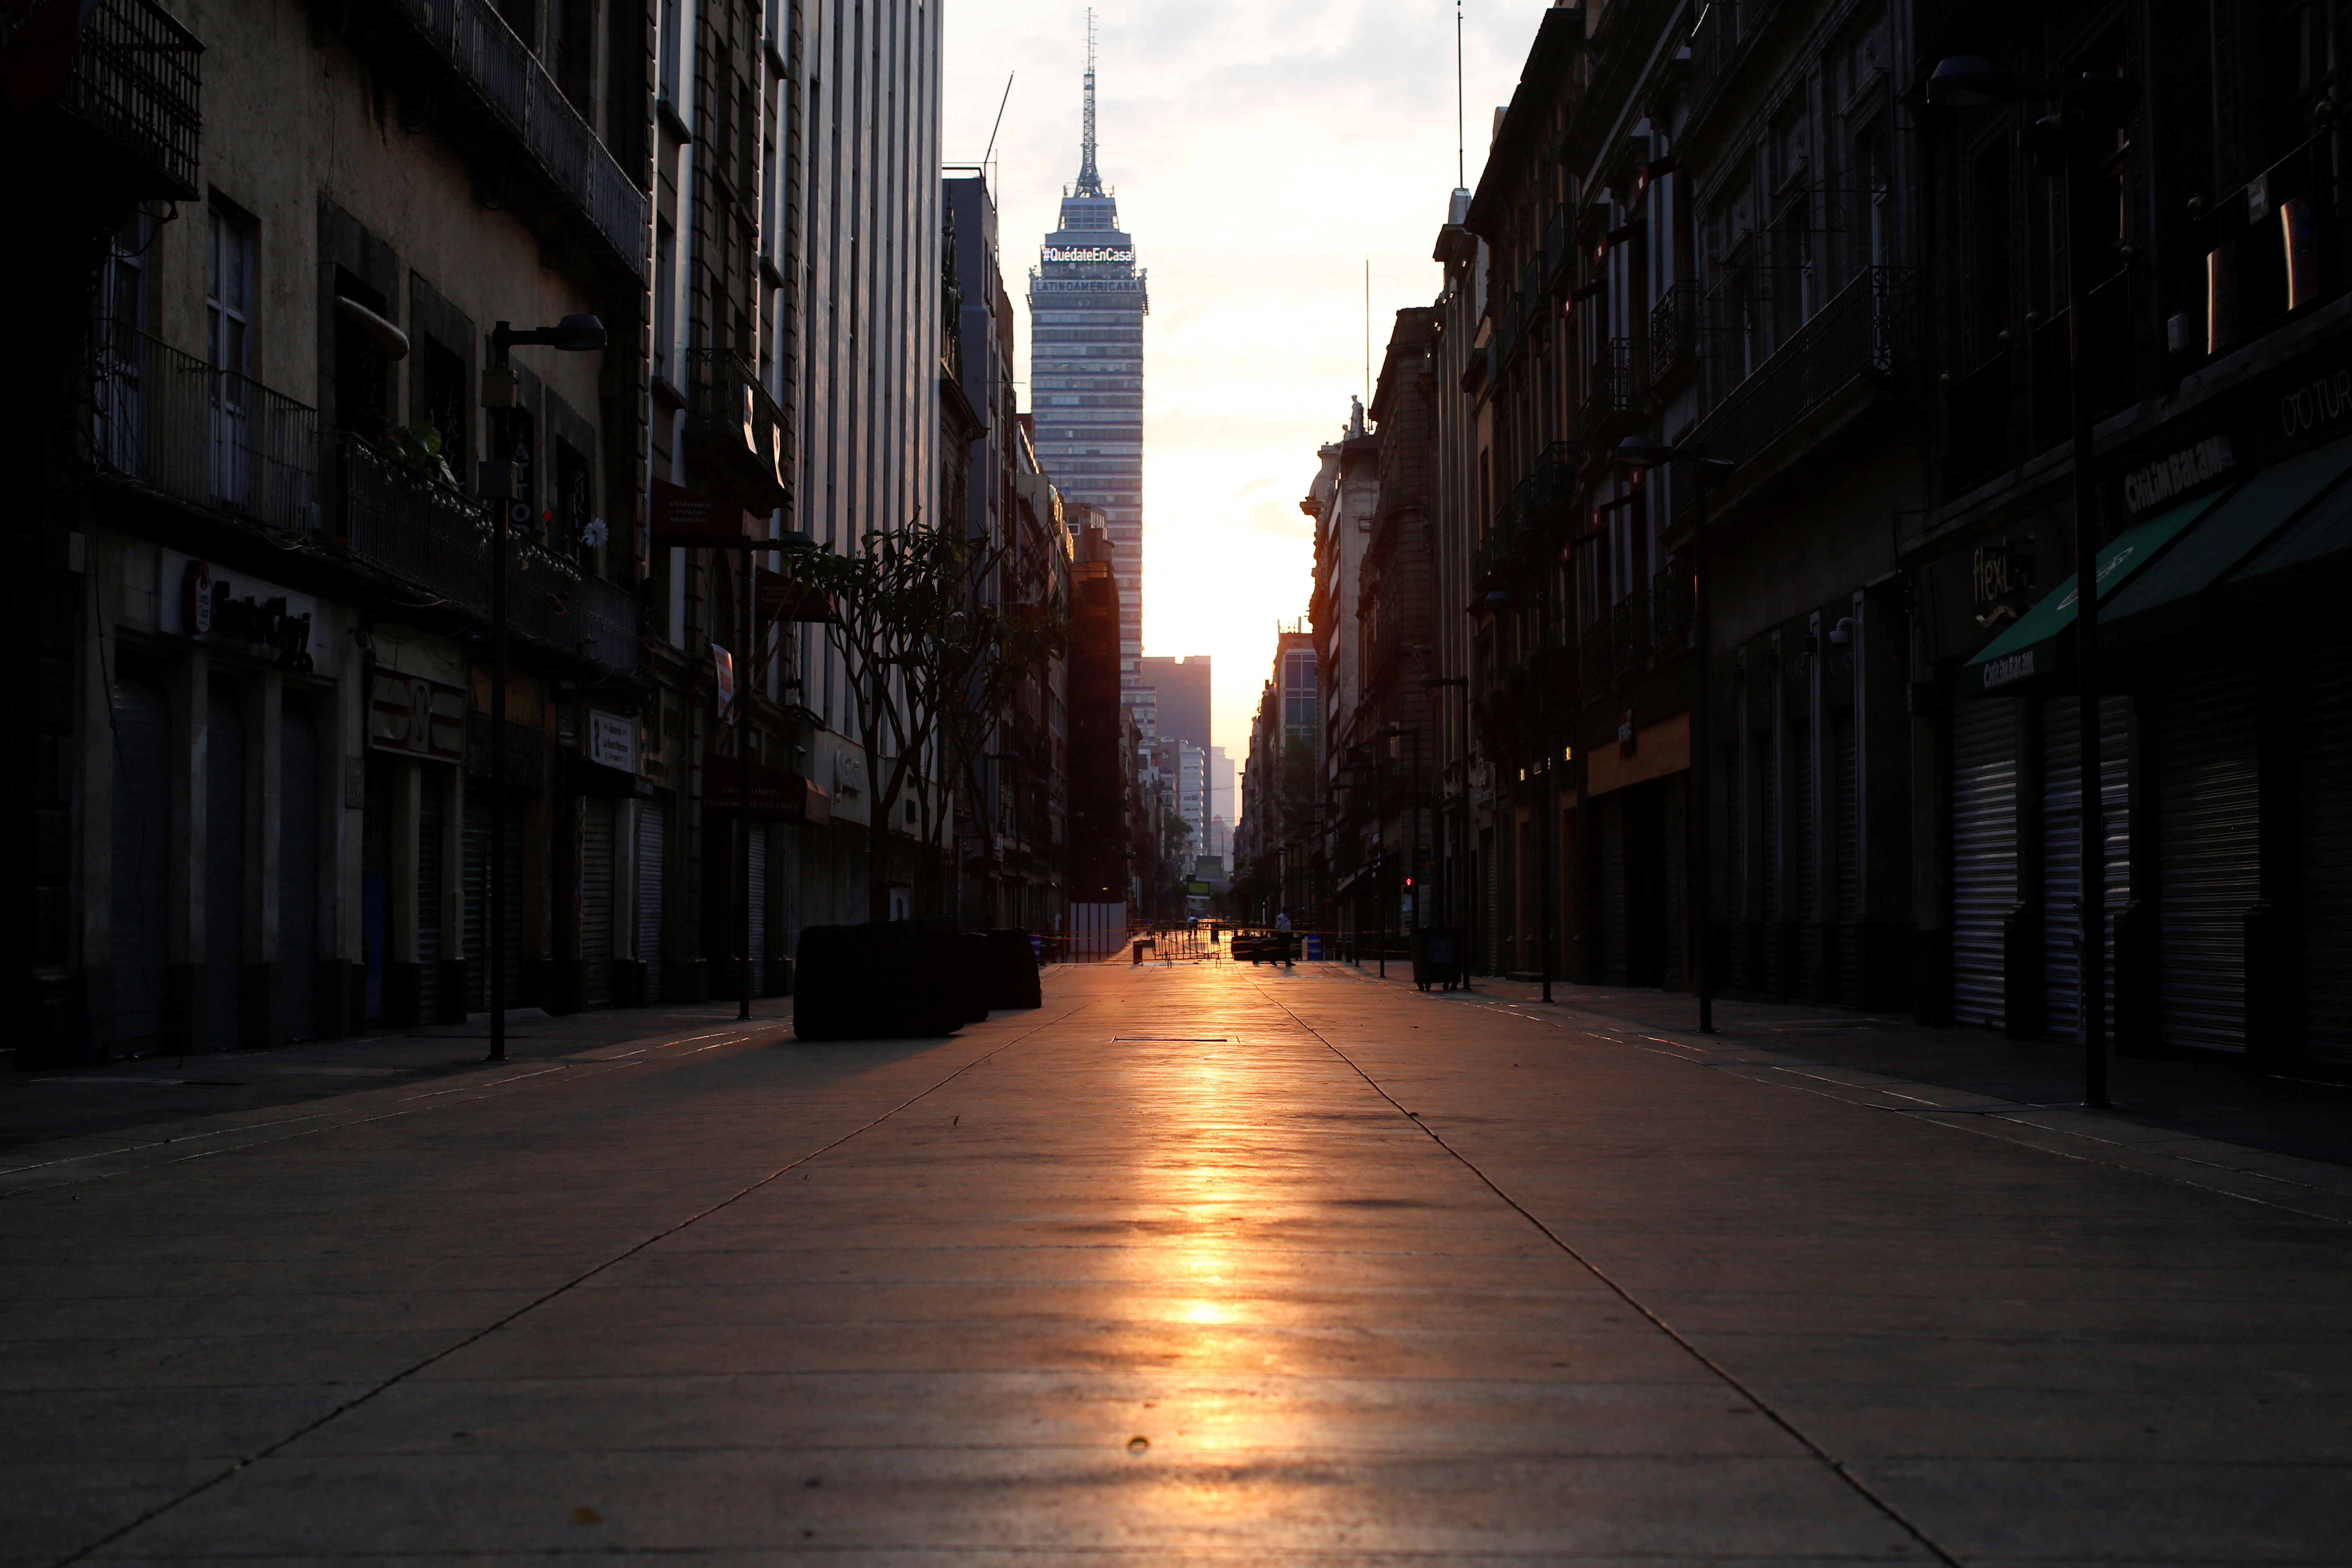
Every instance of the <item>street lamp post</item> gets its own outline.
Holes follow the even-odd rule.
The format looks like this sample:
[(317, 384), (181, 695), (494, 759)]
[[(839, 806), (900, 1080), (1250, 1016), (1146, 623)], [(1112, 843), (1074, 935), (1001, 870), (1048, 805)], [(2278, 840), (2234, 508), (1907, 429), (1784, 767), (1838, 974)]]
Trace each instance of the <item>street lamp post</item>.
[(1538, 762), (1538, 948), (1542, 1001), (1553, 1003), (1555, 903), (1557, 873), (1554, 859), (1552, 818), (1556, 800), (1550, 755), (1554, 738), (1549, 724), (1549, 671), (1545, 668), (1550, 643), (1548, 591), (1528, 596), (1497, 591), (1488, 593), (1484, 604), (1489, 610), (1534, 608), (1538, 616), (1536, 696)]
[(2062, 181), (2067, 221), (2066, 267), (2076, 596), (2076, 659), (2080, 757), (2078, 936), (2081, 1032), (2086, 1106), (2108, 1106), (2105, 1041), (2104, 876), (2105, 856), (2102, 789), (2100, 705), (2102, 685), (2097, 628), (2098, 549), (2090, 390), (2082, 348), (2094, 239), (2086, 133), (2120, 128), (2140, 98), (2140, 84), (2126, 78), (2086, 76), (2061, 81), (2028, 79), (1999, 71), (1982, 57), (1952, 57), (1938, 62), (1927, 87), (1927, 102), (1937, 110), (1965, 110), (2000, 101), (2056, 101), (2059, 111), (2034, 123), (2026, 139), (2045, 171)]
[[(1460, 812), (1460, 828), (1454, 842), (1455, 854), (1448, 855), (1442, 852), (1436, 857), (1441, 868), (1441, 906), (1451, 918), (1455, 907), (1452, 902), (1455, 889), (1454, 862), (1468, 856), (1471, 830), (1469, 790), (1469, 736), (1467, 677), (1424, 674), (1419, 678), (1426, 689), (1461, 688), (1463, 695)], [(1465, 990), (1470, 988), (1467, 978), (1475, 945), (1472, 937), (1474, 921), (1466, 916), (1475, 904), (1475, 896), (1465, 900), (1465, 919), (1461, 924), (1464, 943), (1459, 986)]]
[[(483, 939), (489, 1020), (488, 1061), (507, 1060), (503, 946), (508, 894), (505, 869), (505, 775), (508, 648), (507, 585), (509, 523), (528, 520), (530, 507), (521, 498), (514, 463), (509, 460), (479, 464), (476, 491), (482, 497), (501, 500), (492, 535), (490, 601), (492, 657), (489, 857)], [(565, 315), (557, 326), (517, 332), (507, 320), (497, 321), (490, 337), (496, 368), (505, 371), (512, 346), (538, 344), (566, 351), (592, 351), (605, 347), (606, 331), (594, 315)]]
[(1711, 636), (1711, 588), (1706, 566), (1707, 487), (1733, 471), (1731, 462), (1707, 456), (1700, 447), (1666, 445), (1639, 435), (1622, 440), (1612, 456), (1621, 465), (1641, 470), (1679, 461), (1694, 465), (1694, 491), (1691, 570), (1693, 587), (1691, 638), (1696, 666), (1689, 717), (1689, 771), (1685, 792), (1685, 908), (1694, 993), (1697, 1008), (1697, 1032), (1712, 1032), (1712, 977), (1707, 955), (1711, 934), (1710, 817), (1705, 795), (1712, 779), (1708, 767)]

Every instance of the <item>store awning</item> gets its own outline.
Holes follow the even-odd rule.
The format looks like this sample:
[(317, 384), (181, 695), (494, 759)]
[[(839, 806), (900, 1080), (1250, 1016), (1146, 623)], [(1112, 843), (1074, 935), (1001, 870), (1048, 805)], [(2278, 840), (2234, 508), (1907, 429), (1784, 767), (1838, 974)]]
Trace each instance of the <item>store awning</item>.
[(2339, 598), (2347, 578), (2352, 576), (2352, 482), (2328, 491), (2239, 566), (2223, 583), (2223, 598), (2235, 608), (2257, 610), (2268, 605), (2277, 609), (2285, 599), (2318, 595), (2333, 602)]
[(2343, 481), (2352, 473), (2352, 440), (2336, 442), (2265, 467), (2228, 495), (2224, 502), (2125, 588), (2104, 596), (2101, 613), (2102, 646), (2120, 651), (2200, 629), (2209, 607), (2208, 591), (2286, 535), (2301, 534), (2303, 522), (2339, 513), (2352, 497)]
[[(1964, 695), (1991, 695), (2056, 672), (2059, 635), (2071, 628), (2076, 617), (2076, 576), (2071, 573), (2053, 591), (1963, 665), (1962, 692)], [(2105, 547), (2100, 558), (2098, 574), (2102, 626), (2111, 619), (2114, 598), (2191, 527), (2228, 497), (2229, 492), (2189, 501), (2126, 532)]]

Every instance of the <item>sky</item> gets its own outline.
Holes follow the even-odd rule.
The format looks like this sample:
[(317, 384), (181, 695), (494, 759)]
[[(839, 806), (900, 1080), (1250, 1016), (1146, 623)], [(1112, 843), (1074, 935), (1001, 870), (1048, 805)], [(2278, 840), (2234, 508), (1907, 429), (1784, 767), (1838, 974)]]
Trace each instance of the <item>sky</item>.
[[(1318, 466), (1317, 447), (1337, 437), (1365, 382), (1365, 265), (1370, 258), (1373, 355), (1384, 345), (1395, 309), (1431, 303), (1443, 280), (1431, 254), (1457, 177), (1454, 4), (1445, 0), (1097, 0), (1098, 165), (1150, 278), (1145, 350), (1145, 653), (1214, 658), (1213, 740), (1240, 763), (1279, 623), (1303, 619), (1312, 584), (1312, 520), (1298, 509)], [(995, 150), (1001, 261), (1014, 304), (1023, 408), (1028, 407), (1025, 279), (1079, 161), (1087, 6), (1082, 0), (951, 0), (946, 15), (945, 161), (980, 160), (1010, 73), (1013, 78)], [(1463, 52), (1469, 179), (1474, 186), (1496, 107), (1507, 103), (1545, 6), (1530, 0), (1465, 0)]]

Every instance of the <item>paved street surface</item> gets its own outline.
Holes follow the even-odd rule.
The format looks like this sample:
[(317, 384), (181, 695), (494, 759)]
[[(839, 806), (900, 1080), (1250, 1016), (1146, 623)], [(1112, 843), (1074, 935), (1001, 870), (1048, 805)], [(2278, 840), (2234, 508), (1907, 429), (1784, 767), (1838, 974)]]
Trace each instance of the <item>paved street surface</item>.
[(5, 1228), (0, 1556), (8, 1561), (540, 1562), (551, 1554), (766, 1563), (2344, 1563), (2352, 1560), (2352, 1169), (2298, 1104), (2342, 1110), (2335, 1091), (2288, 1096), (2286, 1135), (2186, 1126), (2177, 1115), (2095, 1116), (1939, 1069), (1982, 1038), (1947, 1034), (1900, 1061), (1856, 1055), (1872, 1025), (1820, 1010), (1727, 1008), (1726, 1034), (1685, 1034), (1687, 999), (1595, 995), (1547, 1010), (1520, 988), (1427, 996), (1337, 967), (1211, 964), (1055, 970), (1045, 1007), (1001, 1015), (953, 1039), (803, 1045), (777, 1018), (737, 1026), (720, 1009), (519, 1025), (518, 1061), (499, 1069), (452, 1037), (360, 1041), (13, 1083), (0, 1175)]

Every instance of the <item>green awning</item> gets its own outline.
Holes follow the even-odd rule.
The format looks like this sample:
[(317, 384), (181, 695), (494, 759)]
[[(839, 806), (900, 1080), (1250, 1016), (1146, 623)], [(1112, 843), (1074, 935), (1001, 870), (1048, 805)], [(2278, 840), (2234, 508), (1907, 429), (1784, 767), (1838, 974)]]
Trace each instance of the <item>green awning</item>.
[[(1965, 664), (1961, 681), (1963, 695), (1995, 695), (2026, 681), (2054, 673), (2058, 638), (2076, 619), (2076, 575), (2070, 573), (2057, 588)], [(2111, 618), (2113, 598), (2193, 524), (2215, 507), (2223, 496), (2207, 496), (2183, 504), (2125, 533), (2104, 548), (2098, 570), (2102, 626)]]
[(2248, 559), (2226, 580), (2225, 591), (2234, 599), (2242, 590), (2261, 596), (2292, 584), (2305, 588), (2333, 587), (2352, 561), (2352, 485), (2340, 485), (2324, 496)]
[(2103, 646), (2121, 650), (2197, 630), (2203, 620), (2207, 591), (2286, 533), (2300, 533), (2299, 522), (2340, 511), (2347, 494), (2342, 483), (2352, 467), (2352, 439), (2331, 444), (2263, 468), (2237, 488), (2210, 516), (2124, 588), (2103, 596), (2101, 613)]

